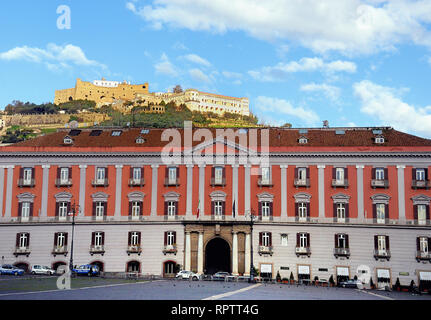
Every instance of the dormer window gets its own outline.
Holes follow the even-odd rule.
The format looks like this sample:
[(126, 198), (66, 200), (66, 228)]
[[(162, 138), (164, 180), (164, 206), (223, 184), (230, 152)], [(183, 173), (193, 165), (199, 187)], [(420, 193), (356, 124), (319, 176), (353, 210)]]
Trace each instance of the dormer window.
[(385, 142), (385, 138), (382, 136), (378, 136), (373, 139), (375, 139), (375, 143), (378, 144), (384, 144)]
[(136, 137), (136, 141), (135, 139), (136, 144), (142, 144), (146, 142), (146, 140), (140, 136), (137, 138)]
[(298, 141), (300, 145), (301, 144), (307, 144), (308, 143), (308, 139), (305, 137), (300, 137)]
[(73, 139), (71, 137), (67, 136), (65, 136), (63, 140), (64, 144), (67, 145), (73, 144)]

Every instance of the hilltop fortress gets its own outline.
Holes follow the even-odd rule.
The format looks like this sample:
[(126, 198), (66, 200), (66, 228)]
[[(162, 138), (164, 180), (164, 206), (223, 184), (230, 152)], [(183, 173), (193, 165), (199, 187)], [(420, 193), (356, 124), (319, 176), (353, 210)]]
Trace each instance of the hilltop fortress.
[[(127, 82), (108, 81), (103, 78), (100, 80), (96, 80), (92, 82), (87, 82), (77, 79), (75, 88), (60, 90), (55, 90), (55, 96), (54, 103), (58, 105), (65, 102), (76, 100), (88, 100), (95, 101), (97, 106), (110, 105), (124, 112), (129, 112), (133, 105), (123, 103), (129, 101), (142, 106), (152, 106), (157, 105), (163, 101), (166, 103), (173, 102), (177, 104), (185, 104), (190, 111), (211, 112), (222, 115), (226, 112), (248, 116), (250, 115), (249, 108), (249, 99), (232, 97), (210, 93), (202, 92), (195, 89), (188, 89), (184, 91), (175, 93), (169, 92), (164, 93), (160, 92), (154, 92), (150, 93), (148, 83), (133, 85)], [(152, 107), (154, 112), (159, 112), (156, 107)]]

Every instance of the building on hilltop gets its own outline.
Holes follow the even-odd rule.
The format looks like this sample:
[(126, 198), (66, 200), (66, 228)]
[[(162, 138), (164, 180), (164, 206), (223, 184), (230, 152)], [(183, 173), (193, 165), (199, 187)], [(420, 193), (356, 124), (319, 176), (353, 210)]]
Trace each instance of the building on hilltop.
[[(391, 287), (399, 278), (401, 285), (409, 285), (412, 280), (423, 289), (431, 289), (431, 231), (430, 222), (431, 186), (430, 178), (431, 140), (386, 128), (321, 128), (299, 129), (288, 128), (238, 129), (172, 129), (104, 128), (62, 130), (52, 134), (0, 148), (0, 248), (5, 262), (27, 268), (34, 264), (50, 265), (54, 268), (68, 264), (73, 240), (73, 256), (75, 264), (97, 264), (104, 273), (132, 273), (173, 277), (178, 267), (208, 275), (221, 270), (249, 277), (252, 264), (259, 271), (260, 277), (275, 278), (278, 272), (284, 279), (291, 275), (298, 281), (328, 280), (332, 277), (337, 283), (357, 276), (366, 282), (371, 279), (379, 287)], [(171, 145), (170, 133), (184, 144), (172, 154), (164, 148)], [(71, 207), (77, 211), (74, 238), (71, 232)], [(181, 141), (197, 137), (197, 141)]]
[(131, 101), (141, 106), (149, 106), (151, 112), (164, 112), (164, 109), (151, 107), (159, 104), (163, 101), (166, 103), (173, 102), (178, 105), (185, 104), (190, 111), (211, 112), (222, 116), (225, 112), (246, 116), (250, 115), (248, 98), (239, 98), (203, 92), (193, 89), (188, 89), (182, 92), (177, 93), (165, 92), (156, 92), (150, 93), (148, 83), (141, 85), (134, 85), (124, 82), (108, 81), (104, 79), (91, 82), (85, 82), (77, 79), (75, 88), (60, 90), (56, 90), (54, 103), (57, 104), (75, 100), (90, 100), (95, 101), (97, 106), (110, 105), (119, 110), (126, 113), (130, 112), (132, 106), (123, 103), (127, 101)]

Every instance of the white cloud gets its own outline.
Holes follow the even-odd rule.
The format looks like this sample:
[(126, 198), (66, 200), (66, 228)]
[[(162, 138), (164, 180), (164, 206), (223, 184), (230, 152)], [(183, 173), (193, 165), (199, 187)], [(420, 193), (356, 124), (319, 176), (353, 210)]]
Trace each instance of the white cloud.
[(189, 69), (189, 74), (195, 81), (207, 83), (207, 84), (212, 83), (212, 79), (201, 71), (200, 69), (191, 69), (190, 71)]
[(205, 59), (195, 54), (189, 54), (184, 56), (183, 57), (183, 58), (193, 63), (201, 65), (206, 67), (210, 67), (211, 65), (211, 63)]
[(247, 73), (257, 80), (264, 81), (274, 81), (283, 80), (289, 73), (304, 72), (322, 72), (328, 74), (332, 74), (336, 72), (340, 72), (355, 73), (357, 68), (355, 63), (348, 61), (339, 60), (330, 62), (326, 62), (322, 59), (317, 57), (311, 58), (306, 57), (301, 59), (298, 61), (293, 61), (286, 63), (279, 63), (274, 66), (266, 66), (258, 70), (252, 70)]
[(242, 74), (237, 72), (224, 71), (223, 70), (222, 75), (225, 77), (229, 79), (241, 79), (243, 75)]
[(323, 92), (324, 96), (334, 102), (338, 102), (339, 97), (341, 92), (340, 88), (330, 85), (324, 83), (322, 84), (310, 83), (308, 84), (302, 85), (300, 88), (301, 91), (308, 92)]
[(108, 69), (105, 65), (93, 60), (88, 59), (83, 51), (80, 47), (69, 44), (62, 46), (51, 43), (48, 44), (46, 49), (37, 48), (25, 46), (14, 48), (0, 54), (0, 60), (14, 61), (12, 60), (21, 61), (21, 60), (36, 63), (43, 63), (51, 70), (59, 70), (70, 67), (70, 65), (81, 66), (87, 66), (98, 67), (104, 69)]
[(315, 125), (319, 120), (319, 116), (312, 110), (301, 107), (294, 107), (289, 101), (277, 98), (263, 96), (259, 96), (256, 101), (255, 106), (256, 110), (257, 110), (264, 115), (259, 114), (259, 118), (265, 119), (277, 119), (277, 124), (288, 122), (293, 122), (289, 119), (296, 118), (308, 125)]
[(393, 88), (379, 85), (367, 80), (365, 80), (354, 84), (353, 88), (356, 96), (360, 98), (362, 104), (361, 108), (361, 112), (370, 116), (381, 122), (382, 125), (387, 125), (392, 126), (399, 130), (418, 133), (431, 138), (431, 106), (419, 107), (411, 105), (403, 101), (397, 96), (398, 90)]
[(170, 61), (168, 57), (164, 52), (161, 57), (159, 62), (155, 64), (155, 70), (157, 74), (168, 75), (166, 76), (176, 77), (180, 74), (179, 73), (177, 69)]
[(386, 1), (354, 0), (329, 0), (325, 1), (313, 0), (269, 0), (265, 1), (255, 0), (220, 0), (216, 1), (198, 0), (155, 0), (140, 6), (128, 1), (127, 8), (157, 28), (165, 26), (189, 29), (195, 31), (207, 31), (215, 33), (224, 33), (228, 31), (243, 31), (256, 38), (271, 41), (279, 39), (294, 41), (317, 52), (324, 52), (333, 50), (348, 54), (367, 54), (383, 50), (392, 50), (397, 44), (410, 43), (431, 47), (431, 31), (428, 26), (431, 21), (431, 2), (427, 0), (412, 1), (408, 0)]

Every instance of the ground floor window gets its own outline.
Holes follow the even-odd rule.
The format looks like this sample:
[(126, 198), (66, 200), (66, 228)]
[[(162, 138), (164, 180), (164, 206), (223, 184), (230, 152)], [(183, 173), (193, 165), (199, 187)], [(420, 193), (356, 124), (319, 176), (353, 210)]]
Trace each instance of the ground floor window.
[(129, 263), (128, 261), (127, 268), (127, 272), (140, 272), (140, 262), (136, 261), (130, 261)]

